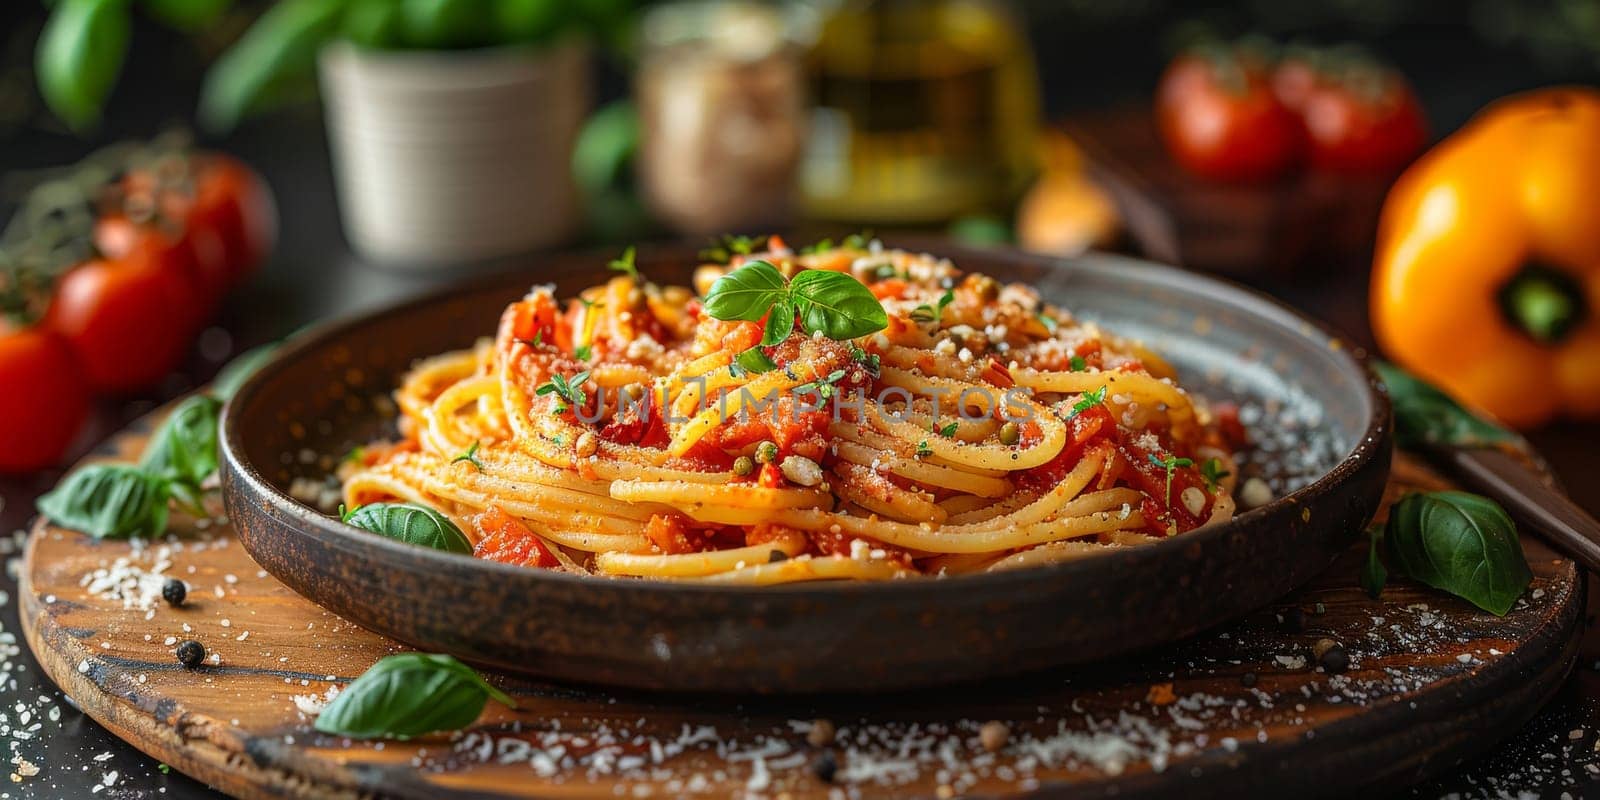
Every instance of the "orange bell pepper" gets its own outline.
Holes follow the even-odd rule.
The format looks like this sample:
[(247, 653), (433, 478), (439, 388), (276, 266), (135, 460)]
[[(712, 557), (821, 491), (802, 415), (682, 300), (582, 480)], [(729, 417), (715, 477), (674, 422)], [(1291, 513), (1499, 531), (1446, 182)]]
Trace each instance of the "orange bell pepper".
[(1371, 296), (1372, 323), (1380, 345), (1395, 361), (1465, 402), (1515, 427), (1534, 427), (1558, 415), (1600, 416), (1600, 231), (1600, 90), (1565, 87), (1535, 91), (1496, 102), (1413, 165), (1396, 183), (1385, 202), (1379, 229)]

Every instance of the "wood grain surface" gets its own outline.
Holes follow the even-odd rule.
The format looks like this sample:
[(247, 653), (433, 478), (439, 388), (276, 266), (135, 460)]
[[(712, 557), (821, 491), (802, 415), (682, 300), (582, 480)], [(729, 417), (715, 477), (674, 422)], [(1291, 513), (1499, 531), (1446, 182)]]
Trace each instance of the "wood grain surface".
[[(1523, 539), (1536, 579), (1530, 591), (1504, 619), (1479, 612), (1463, 602), (1407, 584), (1393, 585), (1375, 602), (1356, 589), (1357, 548), (1305, 589), (1245, 619), (1144, 657), (1000, 683), (910, 694), (788, 700), (624, 694), (490, 676), (519, 700), (515, 712), (492, 704), (470, 731), (403, 742), (353, 742), (312, 729), (315, 700), (401, 647), (319, 609), (259, 570), (225, 527), (179, 519), (161, 542), (104, 542), (42, 524), (31, 535), (20, 581), (24, 635), (47, 673), (91, 716), (146, 753), (225, 791), (242, 797), (791, 796), (1007, 796), (1032, 792), (1053, 797), (1216, 796), (1267, 791), (1318, 796), (1406, 784), (1486, 748), (1533, 715), (1573, 665), (1584, 599), (1577, 569), (1534, 540)], [(1400, 459), (1390, 493), (1444, 484), (1412, 462)], [(1340, 642), (1352, 663), (1342, 675), (1321, 670), (1313, 650), (1322, 638)], [(190, 601), (179, 609), (147, 596), (165, 575), (188, 582)], [(172, 655), (175, 642), (193, 638), (208, 648), (205, 666), (185, 670)], [(997, 751), (986, 749), (979, 731), (989, 721), (1002, 721), (1010, 734)], [(814, 719), (830, 720), (838, 735), (823, 748), (806, 742)], [(125, 456), (142, 444), (142, 426), (111, 444)], [(838, 766), (829, 783), (819, 779), (817, 763), (828, 759)]]

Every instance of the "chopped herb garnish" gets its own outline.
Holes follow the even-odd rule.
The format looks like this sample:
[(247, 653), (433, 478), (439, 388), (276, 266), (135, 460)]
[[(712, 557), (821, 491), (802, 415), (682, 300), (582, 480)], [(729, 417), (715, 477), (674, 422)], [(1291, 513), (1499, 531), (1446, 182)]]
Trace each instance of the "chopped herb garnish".
[(885, 263), (877, 266), (872, 270), (871, 275), (875, 281), (880, 281), (898, 277), (904, 279), (908, 278), (909, 274), (896, 269), (892, 263)]
[(1223, 470), (1221, 460), (1213, 457), (1205, 460), (1200, 467), (1200, 472), (1206, 483), (1209, 490), (1214, 492), (1221, 480), (1231, 475), (1230, 471)]
[(1149, 460), (1155, 465), (1164, 468), (1166, 474), (1164, 505), (1171, 506), (1171, 491), (1174, 472), (1176, 468), (1193, 466), (1193, 459), (1182, 457), (1176, 457), (1169, 455), (1165, 458), (1161, 458), (1153, 453), (1148, 455)]
[(642, 278), (635, 264), (635, 246), (628, 246), (624, 251), (621, 257), (610, 261), (608, 266), (610, 270), (620, 272), (638, 281)]
[(959, 427), (959, 422), (953, 421), (945, 425), (941, 426), (934, 422), (934, 431), (945, 437), (953, 437)]
[(1087, 368), (1086, 360), (1081, 356), (1074, 355), (1069, 360), (1069, 369), (1073, 372), (1084, 372)]
[(852, 342), (851, 349), (851, 357), (854, 362), (859, 364), (874, 378), (878, 378), (881, 374), (881, 359), (879, 354), (868, 352)]
[(1058, 330), (1059, 324), (1057, 320), (1043, 313), (1040, 313), (1036, 316), (1043, 326), (1053, 335)]
[(475, 456), (480, 446), (480, 442), (475, 440), (469, 448), (464, 452), (458, 455), (451, 460), (452, 464), (464, 461), (469, 463), (481, 473), (484, 469), (482, 462)]
[(865, 231), (860, 233), (854, 233), (849, 235), (844, 238), (841, 244), (841, 248), (848, 249), (861, 250), (867, 248), (872, 237), (870, 231)]
[(713, 240), (711, 247), (701, 250), (699, 256), (702, 260), (714, 263), (723, 264), (729, 263), (734, 255), (748, 255), (755, 252), (766, 243), (768, 237), (724, 236)]
[(542, 344), (542, 328), (535, 332), (534, 336), (530, 339), (519, 339), (519, 341), (531, 348), (539, 348)]
[(922, 440), (916, 447), (915, 455), (920, 458), (932, 455), (932, 450), (927, 440)]
[(550, 380), (536, 388), (536, 395), (542, 396), (554, 393), (566, 402), (557, 404), (556, 414), (566, 412), (566, 405), (583, 406), (587, 401), (587, 396), (581, 385), (590, 377), (590, 371), (583, 371), (573, 376), (569, 379), (559, 374), (552, 374)]
[(796, 392), (815, 392), (824, 400), (832, 398), (836, 392), (836, 384), (846, 376), (846, 370), (839, 369), (822, 378), (802, 385), (796, 388)]
[(589, 300), (579, 295), (576, 299), (587, 309), (595, 309), (604, 308), (605, 304), (601, 301), (597, 301)]
[(1066, 419), (1070, 420), (1094, 407), (1104, 404), (1108, 386), (1103, 385), (1094, 390), (1084, 393), (1081, 399), (1074, 404)]
[(919, 305), (909, 314), (912, 320), (921, 323), (936, 323), (940, 321), (944, 310), (954, 299), (953, 290), (947, 289), (939, 299), (936, 306), (930, 306), (926, 304)]
[(591, 358), (592, 352), (592, 344), (584, 344), (576, 347), (573, 352), (574, 358), (581, 361), (587, 361)]

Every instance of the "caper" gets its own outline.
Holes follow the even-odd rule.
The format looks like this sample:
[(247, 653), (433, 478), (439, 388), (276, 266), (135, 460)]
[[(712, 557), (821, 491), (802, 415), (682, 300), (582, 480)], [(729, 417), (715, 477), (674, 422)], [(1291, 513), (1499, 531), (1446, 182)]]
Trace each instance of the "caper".
[(1006, 445), (1016, 445), (1020, 440), (1020, 427), (1014, 422), (1007, 422), (999, 429), (999, 437), (1001, 442)]
[(755, 470), (755, 462), (750, 456), (741, 456), (736, 458), (733, 464), (733, 473), (742, 477), (752, 474)]
[(776, 463), (778, 459), (778, 447), (774, 442), (768, 441), (764, 441), (757, 445), (755, 452), (755, 460), (762, 464)]

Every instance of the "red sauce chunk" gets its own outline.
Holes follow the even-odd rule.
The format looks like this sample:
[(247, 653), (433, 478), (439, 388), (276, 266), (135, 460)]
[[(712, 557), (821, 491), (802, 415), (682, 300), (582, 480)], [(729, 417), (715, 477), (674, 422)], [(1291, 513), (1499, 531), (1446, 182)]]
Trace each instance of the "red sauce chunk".
[(497, 506), (490, 506), (471, 521), (481, 536), (473, 551), (475, 556), (482, 559), (517, 565), (544, 568), (554, 568), (560, 564), (546, 544), (520, 521)]

